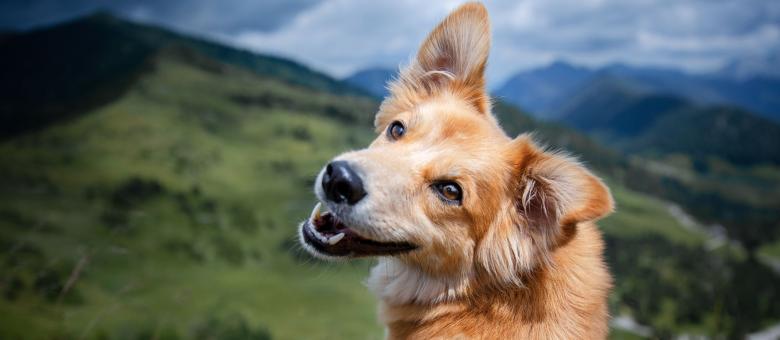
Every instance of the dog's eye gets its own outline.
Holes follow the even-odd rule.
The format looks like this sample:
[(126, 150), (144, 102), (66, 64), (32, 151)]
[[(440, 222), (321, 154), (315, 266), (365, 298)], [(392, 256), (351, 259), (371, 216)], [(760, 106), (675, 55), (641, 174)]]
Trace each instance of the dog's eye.
[(447, 203), (456, 204), (460, 205), (462, 201), (462, 191), (460, 187), (457, 183), (449, 181), (444, 181), (442, 182), (434, 183), (432, 187), (437, 194)]
[(402, 122), (398, 121), (394, 121), (388, 126), (387, 133), (388, 137), (393, 140), (397, 140), (401, 138), (405, 133), (406, 131), (404, 126)]

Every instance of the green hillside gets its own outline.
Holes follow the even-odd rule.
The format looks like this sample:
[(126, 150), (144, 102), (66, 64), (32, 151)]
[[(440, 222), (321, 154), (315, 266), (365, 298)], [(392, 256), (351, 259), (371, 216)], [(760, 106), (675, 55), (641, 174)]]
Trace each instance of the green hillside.
[[(0, 312), (0, 338), (173, 339), (379, 339), (384, 335), (375, 315), (376, 302), (362, 284), (371, 261), (327, 264), (312, 260), (300, 250), (295, 237), (296, 223), (308, 215), (314, 200), (311, 189), (317, 170), (336, 153), (366, 145), (373, 137), (371, 123), (378, 104), (374, 99), (290, 82), (287, 78), (216, 59), (199, 50), (175, 44), (152, 52), (144, 59), (145, 65), (123, 88), (104, 103), (53, 124), (49, 122), (0, 141)], [(496, 114), (510, 134), (533, 130), (549, 145), (569, 149), (607, 178), (618, 203), (618, 212), (601, 223), (608, 243), (607, 257), (617, 285), (609, 300), (613, 314), (633, 317), (663, 339), (681, 333), (740, 336), (778, 321), (778, 277), (739, 246), (712, 245), (706, 233), (686, 225), (670, 211), (668, 203), (628, 188), (638, 173), (636, 163), (563, 126), (535, 121), (518, 109), (498, 103)], [(757, 174), (773, 179), (773, 170), (755, 170)], [(615, 331), (613, 338), (631, 337), (629, 333)], [(671, 183), (686, 183), (683, 178), (673, 177)], [(728, 169), (720, 169), (717, 176), (727, 176)]]
[(724, 106), (697, 107), (688, 105), (679, 107), (666, 111), (661, 107), (653, 112), (656, 116), (642, 132), (632, 137), (624, 147), (627, 151), (662, 154), (681, 153), (689, 155), (694, 159), (721, 158), (737, 165), (773, 164), (780, 165), (780, 125), (766, 118), (756, 116), (739, 108)]
[(269, 76), (289, 84), (332, 93), (360, 95), (362, 91), (287, 59), (265, 56), (203, 40), (182, 35), (156, 27), (137, 24), (123, 20), (106, 13), (99, 12), (90, 16), (55, 26), (16, 35), (0, 40), (0, 71), (3, 75), (0, 84), (0, 138), (39, 128), (54, 122), (58, 122), (98, 107), (115, 99), (142, 73), (154, 65), (151, 59), (162, 49), (181, 47), (189, 49), (226, 64), (241, 67), (261, 76)]
[[(360, 283), (368, 265), (362, 262), (347, 266), (320, 266), (301, 256), (294, 237), (295, 223), (306, 215), (312, 204), (311, 182), (318, 168), (335, 153), (368, 141), (370, 129), (357, 129), (354, 122), (367, 122), (376, 107), (373, 101), (314, 92), (218, 64), (205, 65), (173, 50), (154, 57), (155, 71), (145, 75), (117, 101), (65, 123), (0, 144), (0, 227), (2, 231), (2, 315), (0, 338), (45, 337), (58, 334), (64, 338), (93, 337), (142, 338), (156, 334), (207, 337), (211, 331), (240, 332), (269, 333), (276, 338), (378, 338), (381, 333), (373, 314), (373, 302)], [(336, 328), (335, 320), (354, 320)], [(78, 278), (69, 286), (69, 277)]]

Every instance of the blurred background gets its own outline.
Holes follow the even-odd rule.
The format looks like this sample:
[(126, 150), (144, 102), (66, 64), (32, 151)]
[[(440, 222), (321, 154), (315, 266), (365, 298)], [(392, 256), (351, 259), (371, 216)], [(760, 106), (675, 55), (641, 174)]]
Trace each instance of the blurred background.
[[(388, 81), (413, 54), (424, 37), (460, 1), (240, 1), (13, 0), (0, 2), (0, 316), (0, 339), (381, 339), (384, 333), (375, 316), (376, 302), (362, 284), (372, 261), (327, 264), (310, 259), (297, 244), (294, 231), (315, 202), (311, 189), (316, 172), (328, 159), (345, 149), (364, 147), (373, 137), (371, 123)], [(724, 338), (779, 339), (780, 331), (780, 1), (489, 1), (494, 37), (488, 75), (496, 115), (510, 135), (533, 130), (544, 143), (575, 153), (610, 184), (617, 201), (618, 211), (600, 223), (608, 245), (606, 255), (616, 282), (609, 301), (614, 339)]]

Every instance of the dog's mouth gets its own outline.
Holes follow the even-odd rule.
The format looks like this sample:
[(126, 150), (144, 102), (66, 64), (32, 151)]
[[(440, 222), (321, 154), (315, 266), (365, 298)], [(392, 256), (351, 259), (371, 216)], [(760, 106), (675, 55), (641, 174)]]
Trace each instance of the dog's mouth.
[(320, 211), (321, 204), (319, 202), (314, 208), (309, 219), (301, 225), (301, 238), (304, 243), (323, 255), (339, 257), (388, 256), (395, 255), (414, 250), (416, 246), (407, 242), (382, 242), (369, 239), (361, 236), (342, 222), (332, 213), (327, 211), (322, 213)]

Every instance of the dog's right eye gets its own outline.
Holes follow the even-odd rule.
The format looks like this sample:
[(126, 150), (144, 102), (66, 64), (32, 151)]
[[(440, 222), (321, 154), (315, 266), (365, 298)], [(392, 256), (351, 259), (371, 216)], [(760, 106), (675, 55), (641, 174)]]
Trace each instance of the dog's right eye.
[(432, 187), (442, 200), (446, 203), (450, 204), (461, 205), (463, 196), (462, 190), (460, 186), (455, 182), (451, 181), (441, 181), (433, 184)]
[(392, 140), (397, 140), (401, 138), (405, 133), (406, 131), (404, 126), (402, 122), (398, 121), (394, 121), (388, 126), (387, 133), (388, 137)]

